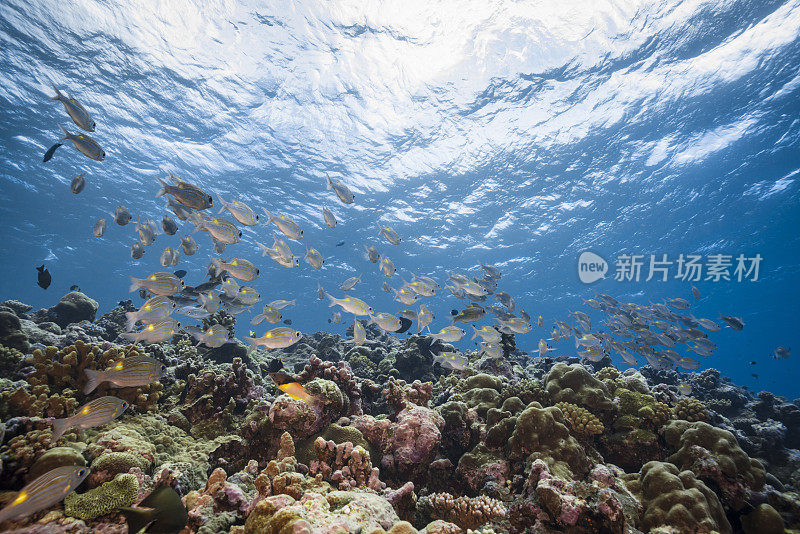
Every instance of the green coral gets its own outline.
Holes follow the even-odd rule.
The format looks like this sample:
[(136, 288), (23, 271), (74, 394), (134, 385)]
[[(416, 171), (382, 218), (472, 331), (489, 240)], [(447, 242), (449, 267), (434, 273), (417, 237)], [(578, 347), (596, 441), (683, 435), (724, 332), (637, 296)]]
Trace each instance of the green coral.
[(91, 466), (93, 472), (106, 471), (111, 474), (126, 473), (134, 467), (146, 472), (152, 467), (152, 463), (146, 458), (140, 454), (129, 452), (108, 452), (95, 459)]
[(669, 406), (656, 400), (652, 395), (640, 393), (623, 388), (617, 388), (615, 394), (619, 401), (620, 417), (614, 422), (614, 429), (621, 430), (646, 429), (656, 431), (672, 418), (672, 412)]
[(135, 503), (138, 497), (139, 485), (137, 478), (132, 474), (119, 474), (112, 480), (104, 483), (100, 486), (83, 494), (71, 493), (64, 500), (65, 511), (66, 515), (88, 521), (109, 513), (120, 507), (130, 506)]
[(784, 526), (784, 522), (781, 516), (773, 507), (765, 503), (760, 505), (747, 515), (742, 516), (742, 526), (745, 534), (781, 534), (785, 532)]
[(551, 371), (544, 377), (545, 389), (553, 402), (567, 402), (591, 409), (596, 413), (614, 413), (615, 407), (612, 398), (605, 384), (590, 374), (583, 366), (576, 364), (568, 365), (561, 362), (552, 367)]
[(675, 418), (691, 422), (704, 421), (706, 422), (710, 420), (710, 416), (708, 410), (702, 402), (692, 397), (686, 397), (679, 400), (674, 407)]

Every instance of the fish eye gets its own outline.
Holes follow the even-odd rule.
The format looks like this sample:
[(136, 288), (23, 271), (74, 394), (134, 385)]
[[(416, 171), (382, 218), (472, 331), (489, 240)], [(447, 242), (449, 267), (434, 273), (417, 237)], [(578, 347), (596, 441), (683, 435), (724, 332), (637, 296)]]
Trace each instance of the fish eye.
[(78, 475), (79, 477), (83, 477), (87, 472), (88, 471), (84, 468), (79, 470)]
[(258, 221), (259, 221), (259, 215), (256, 214), (255, 216), (255, 220)]
[(211, 196), (209, 196), (208, 199), (209, 204), (212, 204), (213, 202), (213, 200)]
[(239, 238), (240, 237), (242, 236), (242, 232), (240, 230), (238, 233)]

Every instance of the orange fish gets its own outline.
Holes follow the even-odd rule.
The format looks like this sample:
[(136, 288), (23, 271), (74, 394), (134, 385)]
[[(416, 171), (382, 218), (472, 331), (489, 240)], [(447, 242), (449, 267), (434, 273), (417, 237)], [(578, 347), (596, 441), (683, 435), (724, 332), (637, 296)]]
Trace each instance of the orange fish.
[(278, 385), (279, 389), (287, 394), (292, 398), (296, 400), (301, 400), (307, 403), (314, 397), (309, 393), (306, 390), (302, 385), (297, 382), (285, 383), (287, 384)]

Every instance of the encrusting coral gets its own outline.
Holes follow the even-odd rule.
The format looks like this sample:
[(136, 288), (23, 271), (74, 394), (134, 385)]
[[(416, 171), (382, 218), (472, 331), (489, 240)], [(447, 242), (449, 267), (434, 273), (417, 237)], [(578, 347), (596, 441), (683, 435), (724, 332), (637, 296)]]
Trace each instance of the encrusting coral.
[(455, 497), (448, 493), (436, 493), (420, 498), (417, 504), (417, 512), (421, 517), (432, 520), (443, 520), (454, 524), (464, 529), (475, 529), (494, 519), (505, 517), (507, 513), (505, 505), (500, 501), (484, 496), (472, 498), (463, 496)]

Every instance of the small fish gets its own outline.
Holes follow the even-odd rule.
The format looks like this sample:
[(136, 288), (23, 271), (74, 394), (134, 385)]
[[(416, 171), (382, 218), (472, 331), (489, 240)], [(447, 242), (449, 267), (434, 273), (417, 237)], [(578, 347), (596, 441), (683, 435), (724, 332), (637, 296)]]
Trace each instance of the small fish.
[(409, 288), (403, 287), (399, 290), (395, 290), (391, 288), (395, 295), (395, 300), (407, 305), (411, 305), (415, 303), (419, 299), (418, 295)]
[(174, 185), (170, 185), (160, 178), (157, 178), (161, 186), (156, 195), (157, 198), (167, 194), (172, 196), (175, 201), (188, 208), (199, 210), (203, 210), (212, 207), (213, 203), (212, 197), (206, 193), (199, 187), (175, 177), (170, 171), (169, 176)]
[(38, 272), (37, 279), (37, 285), (46, 290), (50, 286), (52, 279), (48, 269), (46, 269), (44, 265), (36, 268)]
[(127, 402), (114, 396), (105, 396), (93, 400), (80, 407), (76, 413), (68, 418), (56, 419), (52, 422), (53, 426), (52, 442), (56, 443), (68, 428), (77, 427), (83, 429), (92, 428), (106, 424), (119, 417), (129, 406)]
[(523, 309), (518, 310), (518, 312), (520, 318), (527, 322), (530, 322), (530, 315)]
[(389, 243), (395, 245), (399, 245), (401, 238), (395, 230), (390, 227), (382, 227), (379, 222), (377, 224), (379, 228), (379, 235), (383, 235)]
[(344, 245), (345, 243), (345, 241), (341, 241), (337, 242), (335, 246), (338, 247), (340, 247)]
[(392, 261), (386, 256), (382, 256), (380, 259), (380, 269), (386, 277), (392, 277), (395, 273), (395, 267)]
[(755, 365), (758, 363), (755, 361), (750, 361), (750, 365)]
[(311, 267), (315, 269), (320, 269), (324, 263), (324, 259), (320, 253), (314, 247), (309, 247), (306, 254), (304, 258)]
[(334, 215), (327, 207), (323, 207), (322, 214), (323, 212), (323, 218), (325, 223), (329, 228), (333, 228), (337, 225), (337, 221)]
[(103, 236), (105, 232), (107, 224), (105, 218), (100, 218), (95, 224), (93, 228), (93, 235), (98, 238)]
[(539, 343), (538, 344), (538, 350), (539, 356), (543, 356), (548, 352), (555, 350), (556, 349), (551, 348), (549, 344), (544, 339), (540, 339)]
[(196, 242), (192, 236), (189, 235), (185, 236), (181, 236), (181, 245), (184, 255), (191, 256), (198, 250), (198, 246)]
[(314, 398), (302, 385), (296, 382), (285, 383), (276, 387), (285, 393), (295, 400), (301, 400), (308, 403)]
[(274, 222), (280, 231), (285, 235), (291, 239), (296, 240), (302, 239), (303, 235), (303, 231), (296, 222), (287, 216), (282, 214), (276, 216), (264, 208), (263, 209), (269, 219), (266, 224)]
[(418, 317), (418, 313), (414, 310), (409, 309), (405, 310), (402, 310), (398, 312), (398, 316), (406, 318), (412, 321), (417, 321)]
[(234, 298), (239, 303), (247, 306), (254, 305), (260, 299), (260, 295), (256, 289), (252, 287), (246, 286), (241, 286), (239, 290)]
[(138, 320), (146, 323), (150, 323), (159, 321), (165, 319), (171, 315), (176, 305), (169, 297), (158, 295), (147, 300), (136, 312), (126, 312), (126, 330), (132, 330)]
[(191, 306), (185, 306), (175, 310), (175, 314), (176, 313), (190, 317), (196, 319), (205, 319), (211, 315), (208, 311), (201, 307)]
[(756, 379), (759, 379), (759, 375), (754, 373), (752, 373), (751, 376)]
[(691, 286), (691, 290), (693, 295), (695, 299), (699, 299), (701, 298), (701, 294), (698, 288), (694, 286)]
[(340, 324), (342, 321), (342, 313), (340, 312), (333, 312), (332, 314), (332, 318), (328, 320), (330, 321), (328, 322), (332, 322), (335, 324)]
[(160, 263), (162, 267), (167, 267), (171, 265), (173, 256), (173, 251), (171, 247), (166, 247), (162, 253), (160, 257)]
[(410, 289), (418, 295), (425, 297), (430, 297), (435, 296), (435, 289), (427, 283), (421, 280), (415, 280), (411, 282), (407, 282), (401, 277), (404, 283), (404, 286)]
[(180, 495), (170, 486), (159, 486), (134, 508), (130, 507), (121, 507), (117, 509), (125, 516), (128, 527), (128, 532), (133, 533), (139, 532), (146, 527), (149, 533), (177, 533), (184, 529), (188, 520), (188, 512), (181, 499)]
[(277, 323), (282, 319), (282, 315), (277, 309), (272, 307), (268, 305), (263, 308), (262, 313), (255, 316), (251, 319), (250, 324), (255, 326), (259, 324), (265, 320), (269, 323), (273, 324)]
[(70, 286), (70, 291), (80, 291), (80, 289), (78, 285), (74, 285)]
[(172, 210), (176, 217), (182, 221), (186, 221), (193, 213), (192, 209), (188, 208), (177, 202), (172, 197), (168, 200), (167, 207)]
[(531, 324), (519, 318), (515, 317), (507, 320), (500, 321), (500, 331), (507, 334), (524, 334), (530, 332), (532, 327)]
[(431, 335), (430, 337), (435, 340), (440, 340), (447, 343), (454, 343), (460, 341), (466, 333), (463, 329), (455, 326), (449, 326), (442, 329), (439, 333)]
[(481, 343), (481, 348), (480, 353), (492, 358), (500, 358), (503, 354), (503, 349), (501, 345), (497, 343), (490, 342)]
[(168, 272), (156, 272), (143, 279), (138, 279), (134, 277), (130, 277), (131, 284), (128, 291), (132, 292), (142, 287), (157, 295), (170, 296), (175, 294), (185, 287), (185, 283), (173, 274)]
[(239, 280), (246, 281), (253, 281), (259, 276), (260, 270), (247, 260), (239, 258), (235, 258), (227, 262), (216, 258), (212, 258), (212, 262), (217, 270), (218, 273), (227, 272), (233, 277)]
[(73, 194), (79, 194), (85, 188), (86, 182), (84, 177), (86, 173), (81, 173), (74, 178), (71, 182), (70, 189)]
[(215, 253), (219, 254), (223, 254), (225, 250), (226, 246), (226, 244), (221, 242), (217, 240), (212, 237), (212, 240), (214, 245), (214, 249)]
[(324, 300), (326, 294), (323, 287), (318, 282), (318, 299), (320, 300)]
[(690, 308), (690, 303), (686, 300), (682, 298), (673, 298), (669, 299), (665, 299), (665, 303), (675, 309), (680, 310), (686, 310)]
[(216, 348), (221, 346), (229, 340), (228, 332), (227, 328), (215, 323), (210, 326), (207, 330), (198, 332), (193, 330), (189, 332), (197, 340), (199, 344), (203, 344), (211, 348)]
[(258, 224), (259, 216), (251, 208), (241, 201), (235, 200), (228, 202), (219, 197), (220, 202), (223, 206), (218, 213), (220, 214), (227, 209), (235, 219), (240, 223), (246, 226), (254, 226)]
[(104, 371), (84, 369), (88, 380), (83, 393), (88, 394), (95, 390), (98, 385), (105, 382), (109, 382), (117, 387), (132, 387), (148, 385), (158, 380), (166, 371), (166, 366), (160, 362), (146, 355), (133, 355), (116, 362), (112, 367)]
[(345, 204), (352, 204), (354, 201), (354, 196), (350, 189), (338, 179), (331, 179), (329, 175), (328, 176), (326, 172), (327, 182), (327, 190), (333, 189), (338, 198)]
[(283, 321), (283, 324), (290, 325), (292, 325), (292, 321), (291, 319), (287, 319)]
[(537, 324), (539, 327), (543, 327), (544, 325), (544, 320), (542, 316), (538, 316)]
[(183, 278), (186, 276), (187, 272), (187, 271), (182, 269), (174, 272), (173, 274), (179, 278)]
[(57, 95), (49, 99), (52, 101), (58, 101), (63, 104), (68, 114), (75, 124), (82, 129), (89, 132), (94, 132), (96, 125), (87, 110), (74, 97), (67, 98), (59, 91), (51, 81), (50, 83)]
[(203, 213), (194, 213), (190, 215), (189, 220), (195, 224), (195, 231), (201, 230), (209, 232), (213, 239), (225, 245), (237, 243), (241, 240), (242, 232), (231, 222), (222, 218), (213, 216), (209, 216)]
[(377, 314), (369, 316), (370, 320), (369, 323), (374, 324), (386, 332), (395, 332), (400, 329), (401, 325), (400, 321), (396, 316), (386, 313), (377, 313)]
[(381, 256), (377, 248), (372, 245), (363, 245), (367, 253), (367, 257), (370, 262), (376, 263), (380, 260)]
[(54, 155), (54, 154), (59, 147), (63, 146), (63, 144), (61, 143), (56, 143), (48, 149), (43, 158), (43, 162), (46, 162), (50, 160)]
[(180, 329), (180, 323), (171, 317), (168, 317), (162, 320), (148, 324), (140, 332), (127, 332), (119, 335), (124, 338), (134, 342), (145, 341), (149, 343), (160, 343), (171, 339), (175, 332)]
[(588, 349), (583, 351), (579, 351), (578, 354), (581, 358), (584, 358), (592, 362), (598, 362), (602, 360), (605, 356), (605, 352), (599, 347), (591, 347)]
[(156, 237), (155, 224), (151, 219), (146, 219), (144, 223), (142, 223), (140, 218), (137, 218), (137, 222), (136, 229), (138, 233), (140, 241), (144, 246), (148, 246), (152, 245)]
[(64, 499), (67, 495), (76, 489), (90, 473), (90, 468), (81, 466), (65, 466), (56, 468), (38, 477), (24, 486), (12, 501), (0, 511), (0, 523), (17, 518), (30, 516), (38, 511), (48, 508)]
[(785, 359), (790, 357), (791, 353), (791, 348), (783, 347), (784, 346), (779, 346), (774, 349), (773, 355), (775, 359)]
[(361, 280), (361, 276), (355, 276), (349, 278), (343, 282), (340, 286), (340, 290), (344, 291), (348, 291), (353, 289)]
[(138, 240), (131, 245), (131, 257), (136, 260), (140, 259), (144, 253), (144, 249), (142, 244)]
[(210, 291), (199, 295), (200, 306), (210, 313), (215, 313), (219, 310), (221, 303), (219, 297), (214, 291)]
[(365, 302), (357, 298), (348, 296), (342, 299), (338, 299), (328, 294), (326, 294), (329, 300), (329, 308), (337, 305), (342, 307), (343, 310), (357, 316), (364, 316), (373, 314), (373, 308), (365, 303)]
[(162, 228), (167, 235), (175, 235), (178, 230), (178, 225), (170, 216), (165, 214), (162, 219), (162, 223), (161, 224)]
[(356, 317), (354, 320), (353, 334), (353, 338), (345, 341), (347, 343), (352, 343), (357, 346), (362, 345), (366, 340), (366, 331), (360, 321)]
[(389, 285), (387, 281), (384, 281), (382, 285), (383, 292), (390, 293), (393, 291), (393, 288)]
[(482, 262), (478, 262), (478, 265), (483, 269), (487, 276), (493, 279), (500, 279), (502, 275), (499, 269), (493, 265), (489, 264), (483, 264)]
[(515, 308), (516, 308), (516, 304), (512, 296), (505, 292), (501, 291), (494, 294), (495, 298), (503, 305), (507, 308), (509, 312), (514, 312)]
[(480, 336), (483, 342), (493, 343), (498, 343), (501, 341), (502, 337), (501, 333), (494, 328), (490, 326), (484, 326), (479, 329), (473, 325), (472, 325), (474, 332), (473, 336), (469, 339), (473, 340)]
[(67, 140), (71, 141), (77, 150), (89, 158), (98, 161), (104, 161), (106, 154), (97, 142), (88, 135), (81, 133), (74, 135), (68, 132), (63, 126), (59, 125), (65, 136), (58, 140), (61, 141)]
[(675, 364), (687, 370), (697, 370), (700, 366), (700, 362), (688, 356), (684, 356), (675, 361)]
[(124, 205), (119, 205), (116, 209), (114, 213), (114, 219), (117, 224), (121, 226), (125, 226), (132, 220), (132, 216), (128, 210)]
[(465, 370), (469, 364), (468, 358), (460, 353), (447, 351), (443, 351), (434, 356), (434, 363), (439, 363), (444, 368), (460, 371)]
[(281, 310), (287, 307), (296, 305), (296, 299), (291, 300), (274, 300), (267, 305), (277, 310)]
[(737, 317), (729, 316), (725, 316), (720, 313), (720, 319), (724, 321), (728, 326), (735, 330), (740, 331), (744, 328), (744, 324), (741, 318)]
[(421, 303), (419, 313), (417, 314), (418, 328), (418, 332), (421, 332), (423, 328), (428, 327), (432, 323), (435, 318), (434, 314), (430, 311), (424, 303)]
[(454, 316), (450, 317), (451, 323), (460, 322), (468, 323), (480, 321), (485, 315), (485, 310), (480, 305), (473, 304), (461, 310), (461, 312)]
[(301, 332), (285, 327), (278, 327), (267, 331), (261, 338), (245, 337), (244, 340), (251, 345), (251, 350), (255, 350), (257, 347), (262, 345), (269, 349), (286, 348), (298, 342), (302, 336)]
[(691, 384), (684, 382), (682, 382), (677, 385), (678, 394), (682, 396), (689, 396), (691, 395), (693, 390)]

